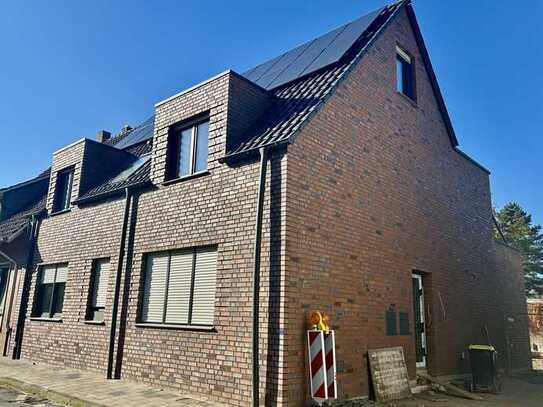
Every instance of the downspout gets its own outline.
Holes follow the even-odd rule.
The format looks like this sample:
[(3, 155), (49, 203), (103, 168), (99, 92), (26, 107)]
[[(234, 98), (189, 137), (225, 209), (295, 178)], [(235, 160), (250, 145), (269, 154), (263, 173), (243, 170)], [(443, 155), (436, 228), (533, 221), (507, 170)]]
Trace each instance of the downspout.
[(259, 406), (259, 336), (259, 302), (260, 280), (261, 247), (262, 233), (262, 225), (265, 190), (268, 150), (262, 146), (259, 150), (261, 160), (260, 162), (259, 188), (258, 192), (256, 210), (256, 220), (254, 250), (253, 287), (252, 294), (253, 299), (252, 312), (253, 321), (252, 322), (252, 406), (255, 407)]
[(10, 322), (13, 303), (15, 295), (16, 277), (17, 277), (18, 265), (16, 261), (0, 249), (0, 255), (7, 259), (10, 265), (10, 269), (8, 281), (5, 288), (5, 296), (4, 307), (0, 311), (3, 315), (0, 319), (0, 333), (4, 328), (5, 330), (4, 334), (0, 334), (0, 338), (3, 338), (4, 342), (2, 345), (1, 355), (6, 357), (7, 353), (8, 344), (11, 331)]
[(25, 320), (28, 308), (30, 286), (32, 278), (32, 270), (34, 258), (35, 245), (37, 237), (38, 231), (39, 220), (36, 215), (32, 215), (30, 230), (30, 238), (28, 254), (26, 264), (20, 305), (16, 328), (14, 349), (12, 359), (20, 359)]
[(114, 292), (114, 296), (110, 332), (108, 355), (107, 379), (113, 379), (114, 352), (117, 320), (117, 316), (119, 305), (120, 289), (123, 265), (124, 264), (125, 248), (130, 210), (131, 206), (131, 192), (128, 186), (125, 190), (124, 214), (119, 248), (117, 269)]

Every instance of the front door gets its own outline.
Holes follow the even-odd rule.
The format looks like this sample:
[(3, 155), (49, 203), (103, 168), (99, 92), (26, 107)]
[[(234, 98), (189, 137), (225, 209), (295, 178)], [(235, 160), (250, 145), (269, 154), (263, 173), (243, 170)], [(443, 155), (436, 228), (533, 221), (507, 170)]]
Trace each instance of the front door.
[(424, 293), (422, 281), (422, 275), (418, 274), (412, 274), (413, 294), (414, 316), (415, 327), (414, 331), (415, 335), (416, 357), (416, 368), (426, 368), (426, 341), (425, 318)]

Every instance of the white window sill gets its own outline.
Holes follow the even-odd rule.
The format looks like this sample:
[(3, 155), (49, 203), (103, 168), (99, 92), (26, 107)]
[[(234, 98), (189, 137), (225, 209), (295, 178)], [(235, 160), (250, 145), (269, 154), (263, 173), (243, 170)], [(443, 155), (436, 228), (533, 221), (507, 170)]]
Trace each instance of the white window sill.
[(194, 331), (198, 331), (217, 332), (214, 326), (190, 325), (163, 324), (157, 323), (147, 323), (141, 322), (135, 324), (136, 327), (143, 328), (174, 329), (181, 330)]
[(206, 171), (203, 171), (180, 177), (168, 180), (161, 184), (166, 186), (180, 182), (186, 181), (197, 178), (205, 176), (210, 174), (209, 170), (204, 170)]

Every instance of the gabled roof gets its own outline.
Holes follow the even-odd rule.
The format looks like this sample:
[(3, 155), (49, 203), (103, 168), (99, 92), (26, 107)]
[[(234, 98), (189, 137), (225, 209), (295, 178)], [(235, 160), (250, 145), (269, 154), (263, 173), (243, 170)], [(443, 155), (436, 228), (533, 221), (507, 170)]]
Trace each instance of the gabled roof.
[[(405, 8), (412, 27), (440, 110), (453, 148), (475, 164), (488, 171), (456, 148), (458, 143), (433, 70), (410, 0), (402, 0), (393, 4), (383, 7), (264, 63), (244, 73), (244, 77), (267, 90), (273, 99), (270, 106), (227, 153), (223, 160), (240, 157), (263, 147), (292, 143), (298, 132), (324, 104), (341, 82), (361, 59), (375, 40), (399, 11)], [(127, 187), (141, 186), (150, 183), (150, 154), (154, 132), (154, 115), (138, 126), (122, 132), (105, 143), (133, 154), (136, 159), (114, 174), (110, 174), (104, 182), (88, 191), (78, 199), (77, 203), (86, 203), (121, 193)], [(21, 230), (27, 225), (31, 216), (45, 211), (45, 197), (38, 202), (0, 223), (0, 239)], [(48, 177), (51, 170), (47, 170), (38, 177)]]
[[(246, 77), (260, 81), (259, 85), (270, 88), (274, 96), (274, 101), (271, 106), (254, 125), (249, 128), (239, 145), (227, 152), (225, 159), (238, 156), (265, 146), (271, 146), (291, 142), (298, 131), (323, 104), (342, 79), (346, 77), (352, 66), (356, 63), (387, 24), (404, 5), (408, 4), (410, 0), (404, 0), (379, 9), (359, 19), (292, 50), (245, 73)], [(284, 73), (275, 73), (276, 79), (269, 81), (270, 73), (280, 64), (283, 72), (294, 73), (300, 71), (299, 75), (294, 75), (290, 82), (284, 82), (287, 78)], [(321, 53), (308, 63), (304, 53), (315, 48), (319, 44)], [(299, 53), (302, 48), (300, 58), (304, 58), (303, 63), (295, 60), (291, 55)], [(282, 85), (272, 89), (277, 84)], [(301, 66), (308, 66), (301, 70)], [(322, 66), (327, 61), (328, 65)], [(296, 69), (291, 69), (294, 64)], [(266, 72), (259, 76), (262, 71)]]

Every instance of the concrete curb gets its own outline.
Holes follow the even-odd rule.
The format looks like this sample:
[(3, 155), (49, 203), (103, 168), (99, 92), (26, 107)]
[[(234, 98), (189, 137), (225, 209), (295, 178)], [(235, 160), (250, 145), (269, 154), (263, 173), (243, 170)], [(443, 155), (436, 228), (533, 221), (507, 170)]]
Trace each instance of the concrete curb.
[(81, 399), (37, 385), (28, 383), (8, 377), (0, 377), (0, 386), (6, 387), (29, 395), (48, 400), (54, 403), (71, 406), (72, 407), (107, 407), (105, 405)]

